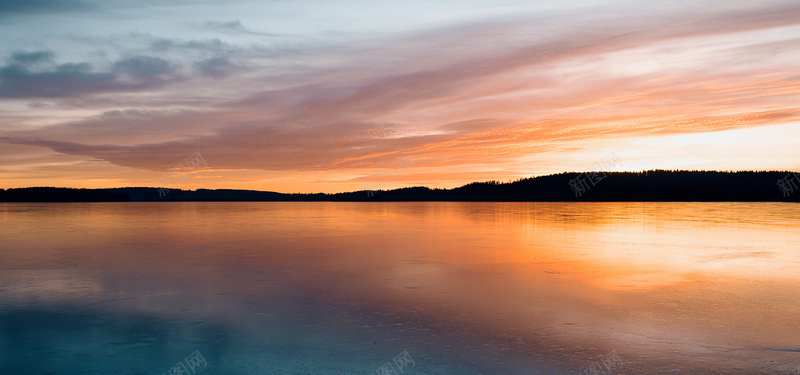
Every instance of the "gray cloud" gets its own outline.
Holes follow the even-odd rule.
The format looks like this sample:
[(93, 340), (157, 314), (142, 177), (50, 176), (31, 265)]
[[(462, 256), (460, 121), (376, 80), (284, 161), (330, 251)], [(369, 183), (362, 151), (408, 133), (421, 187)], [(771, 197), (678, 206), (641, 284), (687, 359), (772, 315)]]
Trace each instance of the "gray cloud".
[(214, 77), (224, 77), (237, 68), (237, 66), (231, 62), (227, 57), (216, 57), (215, 58), (205, 59), (194, 64), (195, 69), (202, 74)]
[(113, 65), (116, 72), (124, 74), (131, 78), (147, 82), (151, 82), (155, 80), (161, 79), (174, 71), (174, 69), (168, 61), (160, 58), (140, 55), (118, 61)]
[(36, 63), (52, 61), (55, 56), (55, 53), (51, 51), (37, 51), (33, 52), (19, 52), (12, 54), (11, 59), (13, 61), (22, 64), (34, 64)]
[(35, 72), (19, 62), (26, 60), (36, 62), (37, 58), (47, 58), (47, 53), (39, 55), (31, 54), (16, 55), (15, 62), (0, 68), (0, 97), (9, 98), (55, 98), (98, 93), (137, 90), (155, 87), (180, 79), (173, 66), (163, 59), (147, 56), (136, 56), (115, 62), (110, 71), (97, 71), (91, 64), (84, 62), (59, 64), (49, 70)]
[(223, 22), (213, 22), (209, 21), (204, 25), (208, 28), (222, 30), (241, 32), (247, 33), (251, 32), (245, 28), (238, 19), (237, 21)]
[(4, 15), (16, 13), (24, 14), (37, 13), (56, 13), (68, 11), (80, 11), (94, 8), (95, 4), (90, 4), (84, 1), (76, 0), (0, 0), (0, 18)]
[(42, 72), (32, 72), (22, 65), (14, 64), (0, 68), (0, 97), (13, 98), (58, 97), (62, 97), (79, 94), (108, 91), (112, 88), (114, 81), (113, 75), (109, 73), (96, 73), (91, 71), (91, 65), (87, 63), (68, 63), (59, 65), (54, 70)]
[(234, 21), (222, 22), (216, 22), (210, 21), (205, 23), (204, 28), (213, 30), (220, 31), (231, 34), (247, 34), (265, 36), (279, 36), (278, 34), (274, 34), (268, 33), (257, 32), (245, 27), (239, 20)]
[(191, 51), (196, 52), (227, 53), (236, 52), (238, 49), (228, 43), (224, 42), (219, 39), (213, 38), (215, 39), (196, 41), (198, 40), (185, 41), (166, 39), (159, 39), (154, 41), (150, 44), (150, 48), (154, 51), (162, 52), (169, 51), (177, 51), (182, 52)]

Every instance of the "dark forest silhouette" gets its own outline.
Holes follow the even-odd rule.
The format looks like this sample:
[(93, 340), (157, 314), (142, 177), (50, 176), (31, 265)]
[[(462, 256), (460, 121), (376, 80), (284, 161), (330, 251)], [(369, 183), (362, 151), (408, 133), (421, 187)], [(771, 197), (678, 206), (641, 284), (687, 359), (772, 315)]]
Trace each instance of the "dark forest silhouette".
[(761, 172), (753, 171), (736, 172), (651, 170), (640, 172), (565, 173), (521, 179), (513, 182), (503, 183), (495, 181), (472, 183), (452, 189), (432, 189), (425, 187), (411, 187), (385, 191), (362, 191), (328, 194), (288, 194), (264, 191), (220, 189), (216, 190), (200, 189), (193, 191), (189, 190), (136, 187), (101, 189), (82, 189), (47, 187), (19, 188), (0, 190), (0, 202), (86, 202), (167, 201), (710, 201), (800, 201), (800, 180), (792, 172), (782, 171)]

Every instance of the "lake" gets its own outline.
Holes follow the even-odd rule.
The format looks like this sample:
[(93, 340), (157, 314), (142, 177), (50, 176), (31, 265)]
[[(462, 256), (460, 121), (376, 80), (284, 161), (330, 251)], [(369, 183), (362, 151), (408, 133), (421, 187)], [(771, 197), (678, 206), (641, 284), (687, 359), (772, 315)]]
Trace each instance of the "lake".
[(800, 206), (788, 203), (505, 203), (178, 202), (172, 203), (118, 203), (0, 204), (0, 374), (577, 374), (599, 370), (617, 374), (786, 374), (800, 365)]

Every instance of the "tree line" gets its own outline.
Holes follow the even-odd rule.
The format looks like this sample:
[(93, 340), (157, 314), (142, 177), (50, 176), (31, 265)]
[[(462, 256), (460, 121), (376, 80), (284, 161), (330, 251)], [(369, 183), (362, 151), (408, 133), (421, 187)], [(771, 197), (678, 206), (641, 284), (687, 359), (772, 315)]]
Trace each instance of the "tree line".
[(39, 187), (0, 189), (0, 202), (119, 202), (142, 201), (148, 202), (165, 201), (566, 201), (786, 201), (795, 202), (800, 201), (800, 177), (791, 172), (765, 171), (744, 171), (740, 172), (647, 170), (640, 172), (592, 172), (580, 173), (572, 172), (521, 179), (505, 183), (496, 181), (476, 182), (452, 189), (433, 189), (425, 187), (410, 187), (391, 190), (359, 191), (330, 194), (289, 194), (266, 191), (219, 189), (204, 189), (190, 190), (131, 187), (100, 189), (82, 189), (51, 187)]

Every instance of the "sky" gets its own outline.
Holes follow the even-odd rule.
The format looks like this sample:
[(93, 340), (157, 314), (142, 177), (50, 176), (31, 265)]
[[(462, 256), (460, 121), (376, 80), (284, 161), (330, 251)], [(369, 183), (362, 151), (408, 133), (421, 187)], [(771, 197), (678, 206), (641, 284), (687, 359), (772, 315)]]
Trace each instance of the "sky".
[(771, 0), (537, 1), (474, 0), (408, 1), (340, 0), (320, 1), (178, 1), (0, 0), (0, 188), (38, 186), (87, 187), (159, 186), (184, 189), (221, 188), (313, 193), (387, 189), (408, 186), (451, 188), (475, 181), (505, 181), (540, 175), (592, 169), (611, 152), (618, 158), (615, 169), (787, 170), (800, 168), (800, 2)]

